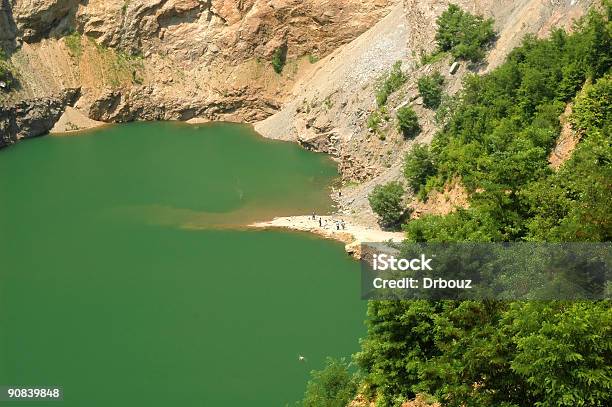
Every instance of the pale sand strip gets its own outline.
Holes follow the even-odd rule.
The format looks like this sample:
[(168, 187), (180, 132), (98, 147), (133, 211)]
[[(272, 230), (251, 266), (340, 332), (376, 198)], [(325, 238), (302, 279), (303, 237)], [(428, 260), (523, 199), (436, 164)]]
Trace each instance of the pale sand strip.
[[(385, 242), (390, 240), (394, 242), (400, 242), (404, 240), (404, 234), (401, 232), (391, 232), (365, 227), (356, 223), (352, 223), (348, 217), (340, 216), (320, 216), (316, 215), (316, 220), (312, 220), (312, 216), (301, 216), (279, 217), (275, 218), (271, 221), (254, 223), (249, 225), (249, 227), (258, 228), (280, 228), (313, 233), (328, 238), (340, 241), (345, 243), (346, 252), (360, 259), (360, 244), (363, 242)], [(336, 230), (336, 222), (341, 220), (345, 221), (345, 229)], [(321, 219), (323, 226), (319, 226), (319, 219)]]
[(50, 134), (55, 135), (65, 135), (106, 125), (107, 123), (102, 122), (90, 119), (82, 112), (72, 107), (68, 106), (60, 118), (55, 124), (53, 128), (50, 130)]

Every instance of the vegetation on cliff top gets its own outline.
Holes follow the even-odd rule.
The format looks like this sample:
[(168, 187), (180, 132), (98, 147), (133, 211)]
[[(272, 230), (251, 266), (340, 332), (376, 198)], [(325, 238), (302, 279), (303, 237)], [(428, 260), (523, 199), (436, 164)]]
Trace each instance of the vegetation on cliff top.
[[(607, 1), (607, 17), (592, 11), (570, 35), (558, 29), (546, 40), (529, 37), (509, 55), (505, 63), (487, 75), (468, 77), (445, 126), (435, 137), (431, 147), (415, 147), (406, 159), (405, 174), (410, 187), (424, 195), (458, 176), (470, 193), (470, 207), (447, 215), (427, 215), (404, 226), (410, 242), (513, 241), (611, 241), (612, 217), (608, 204), (612, 199), (612, 57), (610, 53), (612, 8)], [(604, 406), (612, 404), (612, 312), (609, 302), (582, 302), (370, 301), (368, 315), (368, 334), (355, 358), (366, 376), (365, 383), (379, 406), (395, 406), (421, 392), (433, 395), (446, 406)], [(560, 133), (559, 116), (569, 102), (574, 105), (571, 121), (581, 139), (569, 160), (555, 173), (547, 161)]]

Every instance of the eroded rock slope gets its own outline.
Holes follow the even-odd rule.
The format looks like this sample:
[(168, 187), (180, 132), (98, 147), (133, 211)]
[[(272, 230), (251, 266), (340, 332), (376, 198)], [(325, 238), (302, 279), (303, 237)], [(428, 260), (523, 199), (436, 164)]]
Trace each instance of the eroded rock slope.
[[(354, 39), (387, 14), (392, 0), (112, 0), (0, 0), (0, 38), (15, 79), (11, 92), (0, 91), (0, 101), (6, 108), (17, 103), (58, 96), (66, 89), (79, 88), (81, 96), (75, 106), (90, 118), (106, 121), (153, 120), (186, 120), (195, 118), (253, 121), (265, 118), (279, 109), (296, 79), (312, 68), (312, 62)], [(285, 64), (282, 74), (275, 73), (270, 63), (274, 52), (280, 52)]]

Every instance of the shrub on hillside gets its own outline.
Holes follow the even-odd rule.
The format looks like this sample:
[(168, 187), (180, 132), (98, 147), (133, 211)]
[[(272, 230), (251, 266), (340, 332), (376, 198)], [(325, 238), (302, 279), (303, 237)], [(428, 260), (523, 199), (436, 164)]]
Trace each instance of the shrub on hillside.
[(380, 85), (377, 90), (376, 97), (377, 104), (380, 108), (385, 105), (389, 96), (394, 92), (398, 90), (408, 79), (406, 75), (402, 72), (401, 67), (401, 61), (396, 61), (391, 70), (383, 79)]
[(68, 48), (70, 55), (77, 58), (80, 57), (83, 51), (82, 46), (81, 39), (81, 35), (77, 32), (73, 32), (64, 37), (65, 46)]
[(443, 12), (437, 20), (438, 29), (435, 37), (440, 51), (449, 51), (454, 57), (469, 60), (475, 62), (482, 60), (484, 57), (484, 47), (495, 38), (492, 19), (484, 19), (480, 16), (476, 16), (464, 11), (458, 6), (454, 4), (450, 4), (447, 10)]
[(417, 114), (411, 106), (406, 106), (399, 109), (396, 114), (398, 125), (398, 130), (403, 134), (404, 138), (413, 138), (419, 134), (421, 130)]
[(368, 198), (371, 208), (379, 217), (381, 224), (385, 226), (393, 226), (398, 224), (401, 219), (404, 212), (403, 199), (404, 190), (402, 185), (398, 182), (391, 182), (384, 185), (377, 185), (369, 195)]
[(279, 75), (281, 73), (286, 62), (286, 48), (284, 47), (278, 47), (274, 52), (272, 56), (272, 60), (271, 63), (275, 72)]
[(444, 82), (444, 77), (438, 72), (421, 77), (418, 81), (418, 89), (420, 94), (423, 99), (423, 102), (425, 106), (431, 109), (437, 109), (441, 103), (442, 97), (442, 86)]
[(1, 92), (2, 90), (6, 91), (10, 90), (12, 86), (13, 82), (13, 75), (9, 65), (5, 62), (4, 61), (0, 61), (0, 81), (4, 83), (4, 85), (0, 90)]
[(429, 147), (427, 145), (419, 144), (415, 144), (408, 154), (406, 155), (404, 165), (404, 175), (409, 185), (416, 195), (420, 192), (426, 184), (428, 177), (435, 175), (436, 170)]

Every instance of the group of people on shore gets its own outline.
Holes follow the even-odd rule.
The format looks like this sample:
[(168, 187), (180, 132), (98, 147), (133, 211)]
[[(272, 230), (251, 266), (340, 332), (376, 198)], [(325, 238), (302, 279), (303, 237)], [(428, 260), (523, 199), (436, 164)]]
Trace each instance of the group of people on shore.
[[(346, 229), (346, 225), (345, 221), (341, 219), (337, 220), (331, 219), (332, 224), (335, 225), (336, 230), (344, 230)], [(318, 218), (319, 227), (327, 229), (328, 225), (328, 219), (323, 219), (320, 215)], [(312, 221), (313, 220), (317, 220), (317, 215), (313, 212), (311, 216)]]

